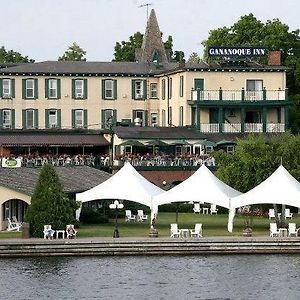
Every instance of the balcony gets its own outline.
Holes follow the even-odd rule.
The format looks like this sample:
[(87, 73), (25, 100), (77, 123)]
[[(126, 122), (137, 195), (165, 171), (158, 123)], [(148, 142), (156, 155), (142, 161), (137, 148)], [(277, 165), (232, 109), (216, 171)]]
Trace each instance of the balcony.
[(221, 90), (223, 89), (215, 90), (196, 90), (192, 89), (191, 96), (191, 101), (226, 101), (239, 102), (243, 101), (248, 102), (271, 101), (285, 101), (287, 98), (285, 90), (266, 90), (266, 89), (259, 91), (247, 91), (243, 89), (239, 90)]
[[(263, 132), (263, 123), (245, 123), (244, 126), (244, 131), (242, 131), (242, 124), (240, 123), (225, 123), (221, 124), (222, 128), (222, 132), (220, 129), (220, 124), (216, 123), (212, 123), (210, 124), (206, 123), (201, 123), (200, 126), (200, 132), (207, 133), (221, 133), (219, 132), (228, 133), (239, 133), (243, 132), (248, 133), (256, 133)], [(266, 126), (266, 132), (279, 133), (285, 132), (285, 124), (283, 123), (267, 123)]]

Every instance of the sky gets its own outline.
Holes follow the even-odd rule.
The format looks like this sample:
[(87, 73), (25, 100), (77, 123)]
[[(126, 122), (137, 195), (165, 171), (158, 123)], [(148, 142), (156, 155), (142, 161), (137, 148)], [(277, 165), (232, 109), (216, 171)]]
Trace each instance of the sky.
[(74, 41), (87, 52), (86, 57), (88, 61), (111, 61), (113, 57), (115, 44), (127, 39), (137, 31), (144, 33), (147, 20), (147, 7), (142, 5), (149, 3), (149, 12), (154, 8), (162, 34), (165, 41), (170, 34), (173, 38), (173, 50), (180, 50), (185, 52), (186, 60), (193, 51), (201, 56), (203, 52), (202, 41), (207, 39), (210, 31), (224, 26), (229, 27), (239, 20), (241, 16), (251, 13), (258, 19), (263, 22), (277, 18), (283, 23), (287, 24), (292, 31), (300, 28), (299, 19), (300, 4), (299, 0), (174, 0), (8, 0), (0, 0), (1, 5), (0, 46), (4, 46), (8, 50), (14, 50), (36, 61), (55, 60), (65, 52)]

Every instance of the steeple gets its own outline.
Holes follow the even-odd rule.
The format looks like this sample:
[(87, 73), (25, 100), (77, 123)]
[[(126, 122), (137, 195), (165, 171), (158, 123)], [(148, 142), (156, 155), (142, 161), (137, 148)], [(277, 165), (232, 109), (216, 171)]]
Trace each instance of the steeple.
[(141, 49), (137, 49), (136, 56), (136, 60), (139, 62), (148, 62), (167, 63), (168, 59), (167, 55), (162, 39), (161, 34), (154, 9), (152, 9), (148, 20), (146, 30), (144, 36), (142, 47)]

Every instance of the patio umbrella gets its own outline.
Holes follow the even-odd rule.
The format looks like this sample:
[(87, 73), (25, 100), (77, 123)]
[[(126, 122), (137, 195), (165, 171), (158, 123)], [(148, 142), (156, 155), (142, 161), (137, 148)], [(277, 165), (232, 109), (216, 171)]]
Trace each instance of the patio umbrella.
[(142, 143), (136, 140), (128, 140), (126, 141), (125, 141), (118, 145), (119, 146), (134, 146), (142, 147), (146, 146)]
[(181, 140), (177, 140), (170, 144), (173, 145), (192, 145), (190, 143), (183, 139)]
[(151, 140), (147, 142), (146, 141), (145, 145), (152, 146), (153, 155), (155, 152), (155, 146), (160, 146), (158, 147), (170, 145), (160, 140)]

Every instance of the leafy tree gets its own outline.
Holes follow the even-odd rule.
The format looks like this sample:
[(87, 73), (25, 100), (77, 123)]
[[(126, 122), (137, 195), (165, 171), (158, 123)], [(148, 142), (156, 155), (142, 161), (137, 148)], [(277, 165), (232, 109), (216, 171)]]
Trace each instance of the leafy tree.
[(191, 54), (188, 60), (189, 63), (200, 63), (201, 61), (201, 59), (199, 55), (195, 52), (191, 53)]
[(141, 48), (142, 46), (143, 40), (143, 36), (140, 32), (136, 32), (134, 35), (129, 37), (129, 41), (122, 41), (121, 43), (117, 42), (115, 47), (114, 60), (112, 61), (123, 61), (134, 62), (135, 60), (135, 49)]
[(43, 225), (47, 224), (51, 224), (53, 228), (60, 229), (65, 228), (67, 224), (74, 222), (74, 210), (78, 207), (75, 201), (69, 199), (63, 191), (63, 187), (55, 170), (51, 164), (45, 164), (42, 169), (31, 200), (31, 204), (28, 208), (25, 215), (25, 219), (30, 225), (30, 232), (32, 237), (41, 237), (43, 232)]
[[(280, 50), (282, 54), (282, 63), (290, 69), (287, 78), (287, 84), (289, 91), (289, 95), (294, 96), (299, 93), (300, 87), (300, 30), (290, 31), (288, 25), (284, 24), (278, 19), (268, 20), (265, 24), (256, 18), (252, 13), (241, 17), (239, 20), (230, 27), (223, 27), (210, 31), (208, 39), (202, 42), (204, 49), (204, 58), (209, 61), (208, 52), (208, 46), (259, 46), (267, 48), (269, 50)], [(298, 101), (291, 106), (291, 118), (290, 122), (294, 132), (299, 132), (300, 128), (298, 119), (294, 117), (299, 114), (298, 109)], [(266, 63), (266, 58), (257, 58), (258, 61), (262, 63)], [(299, 100), (299, 95), (295, 98)]]
[(250, 135), (247, 138), (238, 140), (237, 143), (235, 152), (231, 154), (220, 151), (214, 153), (218, 166), (217, 174), (219, 178), (234, 188), (242, 192), (245, 192), (253, 188), (259, 184), (272, 174), (278, 167), (282, 163), (296, 179), (300, 180), (300, 171), (298, 167), (300, 163), (300, 135), (295, 136), (289, 133), (286, 133), (279, 136), (275, 136), (267, 140), (262, 135), (258, 136)]
[[(135, 53), (136, 49), (138, 49), (142, 47), (143, 41), (143, 34), (137, 31), (134, 35), (129, 37), (129, 41), (116, 42), (116, 43), (113, 62), (114, 61), (121, 61), (134, 62), (135, 60)], [(168, 36), (168, 38), (164, 43), (164, 45), (165, 49), (169, 51), (170, 53), (171, 60), (179, 62), (184, 60), (184, 52), (180, 51), (175, 51), (173, 54), (173, 40), (172, 36)]]
[(0, 49), (0, 62), (3, 63), (21, 63), (34, 62), (34, 60), (33, 59), (29, 59), (28, 56), (23, 56), (18, 52), (16, 52), (12, 50), (6, 50), (4, 46), (3, 45)]
[(60, 61), (86, 61), (85, 54), (86, 56), (86, 51), (85, 51), (75, 42), (70, 46), (69, 46), (67, 51), (62, 56), (57, 59)]

